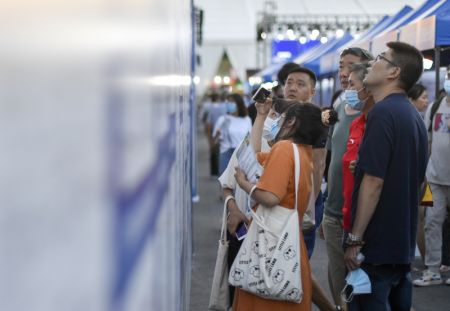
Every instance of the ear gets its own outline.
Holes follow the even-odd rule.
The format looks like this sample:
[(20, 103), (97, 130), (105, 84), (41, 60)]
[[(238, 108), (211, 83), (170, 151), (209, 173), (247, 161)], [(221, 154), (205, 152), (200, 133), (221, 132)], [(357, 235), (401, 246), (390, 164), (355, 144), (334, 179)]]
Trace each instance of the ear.
[(388, 79), (393, 80), (398, 80), (400, 77), (401, 72), (401, 68), (399, 67), (392, 67), (388, 76)]
[(296, 117), (292, 118), (286, 123), (287, 127), (291, 127), (295, 124), (296, 118), (294, 118)]

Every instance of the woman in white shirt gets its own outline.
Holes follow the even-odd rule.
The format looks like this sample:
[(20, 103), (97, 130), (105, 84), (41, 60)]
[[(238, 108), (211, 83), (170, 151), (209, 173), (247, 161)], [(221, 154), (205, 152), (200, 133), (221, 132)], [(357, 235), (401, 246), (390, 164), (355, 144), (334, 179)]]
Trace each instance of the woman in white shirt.
[(226, 168), (231, 157), (236, 147), (238, 146), (245, 136), (251, 129), (252, 125), (242, 96), (238, 94), (230, 94), (227, 99), (226, 106), (227, 104), (227, 115), (220, 117), (216, 123), (213, 133), (213, 136), (220, 141), (219, 170), (219, 177)]

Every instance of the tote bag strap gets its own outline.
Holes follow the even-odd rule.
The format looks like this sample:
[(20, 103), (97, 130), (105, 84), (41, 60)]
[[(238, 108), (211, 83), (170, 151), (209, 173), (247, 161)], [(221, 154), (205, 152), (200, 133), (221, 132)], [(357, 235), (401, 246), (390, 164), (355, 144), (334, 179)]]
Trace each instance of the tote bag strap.
[(222, 220), (222, 224), (220, 240), (223, 241), (227, 242), (227, 225), (227, 205), (229, 201), (233, 199), (234, 201), (234, 197), (230, 195), (231, 196), (227, 196), (224, 202), (223, 213)]
[(298, 213), (297, 209), (298, 199), (298, 194), (300, 178), (300, 172), (301, 166), (299, 153), (297, 145), (294, 143), (292, 143), (294, 155), (295, 169), (295, 212)]

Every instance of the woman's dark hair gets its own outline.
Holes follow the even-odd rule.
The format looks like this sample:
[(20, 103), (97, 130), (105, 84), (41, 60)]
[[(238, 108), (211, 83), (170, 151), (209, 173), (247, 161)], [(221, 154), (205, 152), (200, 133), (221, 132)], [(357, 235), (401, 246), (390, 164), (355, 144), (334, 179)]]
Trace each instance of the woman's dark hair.
[(296, 103), (290, 106), (289, 106), (285, 113), (284, 125), (294, 119), (295, 119), (295, 123), (289, 133), (283, 136), (282, 139), (292, 139), (294, 143), (299, 144), (313, 145), (322, 137), (326, 134), (326, 126), (322, 122), (321, 116), (322, 112), (320, 108), (310, 103)]
[(234, 93), (231, 94), (227, 97), (237, 105), (238, 116), (240, 117), (244, 117), (248, 115), (248, 112), (247, 107), (246, 107), (242, 96), (238, 94)]
[(273, 102), (272, 109), (278, 113), (281, 114), (286, 111), (286, 110), (290, 105), (294, 104), (294, 102), (285, 100), (283, 99), (277, 98), (273, 100)]
[(407, 96), (413, 100), (417, 100), (426, 90), (425, 86), (419, 83), (417, 83), (407, 92)]

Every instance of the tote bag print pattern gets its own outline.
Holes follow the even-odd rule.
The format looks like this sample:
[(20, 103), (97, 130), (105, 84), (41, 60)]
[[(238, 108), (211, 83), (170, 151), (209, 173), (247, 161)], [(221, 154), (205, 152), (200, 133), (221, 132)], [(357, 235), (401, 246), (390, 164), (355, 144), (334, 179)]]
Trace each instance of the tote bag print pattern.
[(295, 163), (295, 182), (296, 188), (295, 209), (290, 209), (280, 206), (270, 208), (260, 205), (256, 212), (251, 211), (253, 219), (246, 237), (230, 270), (229, 282), (234, 286), (266, 299), (281, 300), (300, 303), (303, 295), (301, 280), (300, 263), (299, 222), (297, 208), (297, 197), (300, 172), (300, 164), (297, 146), (293, 144)]

